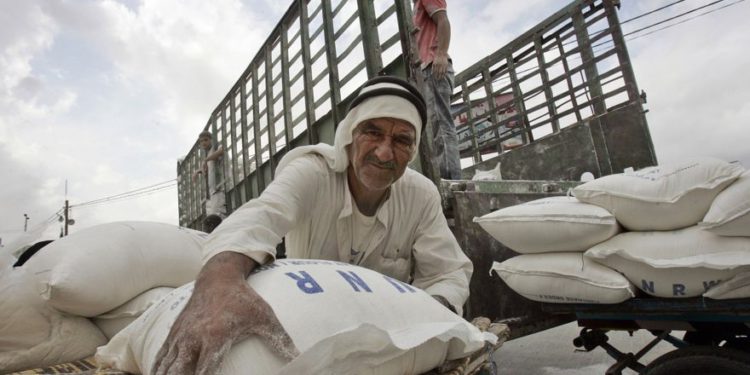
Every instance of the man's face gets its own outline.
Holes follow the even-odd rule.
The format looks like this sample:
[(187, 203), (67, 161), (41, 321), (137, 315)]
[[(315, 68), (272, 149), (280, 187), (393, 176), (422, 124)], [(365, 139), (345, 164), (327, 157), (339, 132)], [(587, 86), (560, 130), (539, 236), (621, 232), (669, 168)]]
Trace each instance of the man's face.
[(210, 149), (211, 145), (211, 138), (209, 137), (200, 137), (199, 140), (199, 147), (206, 150)]
[(361, 122), (352, 133), (352, 144), (347, 147), (350, 165), (358, 183), (364, 188), (370, 190), (384, 190), (402, 176), (414, 150), (416, 142), (416, 131), (410, 123), (399, 119), (389, 118), (378, 118)]

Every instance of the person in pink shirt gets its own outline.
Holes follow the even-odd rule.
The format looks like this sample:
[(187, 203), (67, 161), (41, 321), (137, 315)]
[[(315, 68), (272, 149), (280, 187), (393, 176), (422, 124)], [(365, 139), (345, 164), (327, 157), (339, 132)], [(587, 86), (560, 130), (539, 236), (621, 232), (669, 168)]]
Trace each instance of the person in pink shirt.
[(448, 18), (446, 0), (414, 0), (414, 24), (417, 30), (416, 38), (423, 77), (423, 84), (422, 91), (427, 106), (428, 120), (432, 125), (433, 133), (433, 157), (439, 168), (440, 177), (444, 179), (461, 179), (461, 170), (457, 135), (451, 112), (450, 97), (453, 91), (454, 81), (454, 72), (448, 50), (450, 42), (451, 28)]

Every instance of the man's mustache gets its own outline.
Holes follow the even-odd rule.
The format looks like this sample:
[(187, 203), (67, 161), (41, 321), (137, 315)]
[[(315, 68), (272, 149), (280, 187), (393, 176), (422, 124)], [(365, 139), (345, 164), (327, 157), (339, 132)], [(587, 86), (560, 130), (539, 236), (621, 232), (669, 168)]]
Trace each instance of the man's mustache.
[(381, 168), (395, 170), (396, 166), (396, 165), (395, 161), (386, 161), (384, 162), (379, 160), (376, 156), (372, 155), (369, 155), (365, 157), (365, 162), (374, 164)]

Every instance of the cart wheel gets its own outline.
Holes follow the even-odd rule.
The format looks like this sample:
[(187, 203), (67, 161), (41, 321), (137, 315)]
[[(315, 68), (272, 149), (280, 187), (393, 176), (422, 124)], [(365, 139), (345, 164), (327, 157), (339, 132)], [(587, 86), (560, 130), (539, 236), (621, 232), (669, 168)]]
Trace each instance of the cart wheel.
[(750, 374), (750, 355), (738, 350), (720, 347), (702, 346), (693, 346), (681, 348), (665, 354), (653, 361), (646, 368), (643, 374), (652, 375), (745, 375)]

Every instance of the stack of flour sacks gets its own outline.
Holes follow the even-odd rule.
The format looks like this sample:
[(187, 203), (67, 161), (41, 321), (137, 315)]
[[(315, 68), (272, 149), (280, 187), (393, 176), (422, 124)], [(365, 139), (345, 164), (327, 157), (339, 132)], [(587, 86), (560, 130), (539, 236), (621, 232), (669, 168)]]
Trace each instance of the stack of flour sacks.
[(739, 165), (711, 158), (697, 158), (594, 179), (573, 189), (573, 196), (546, 198), (499, 210), (473, 220), (501, 243), (522, 255), (494, 264), (493, 269), (510, 288), (527, 298), (537, 301), (556, 303), (619, 303), (635, 296), (636, 288), (649, 295), (667, 298), (685, 298), (702, 296), (715, 299), (750, 298), (750, 173)]
[[(87, 228), (43, 247), (23, 265), (13, 267), (14, 260), (8, 254), (0, 259), (0, 373), (46, 366), (78, 360), (94, 355), (98, 364), (132, 373), (148, 373), (173, 323), (192, 295), (193, 283), (202, 265), (202, 248), (207, 234), (167, 224), (140, 222), (118, 222)], [(451, 360), (465, 357), (498, 341), (493, 334), (481, 331), (421, 290), (370, 270), (347, 264), (329, 261), (288, 259), (261, 267), (248, 278), (248, 282), (270, 305), (302, 354), (289, 363), (277, 356), (258, 338), (250, 338), (233, 347), (218, 372), (222, 374), (316, 374), (320, 373), (353, 374), (384, 374), (423, 373)]]
[(201, 267), (201, 249), (206, 233), (167, 224), (148, 222), (116, 222), (87, 228), (48, 244), (21, 265), (9, 254), (0, 254), (0, 373), (43, 367), (82, 359), (94, 354), (96, 349), (137, 318), (154, 303), (177, 287), (193, 280)]

